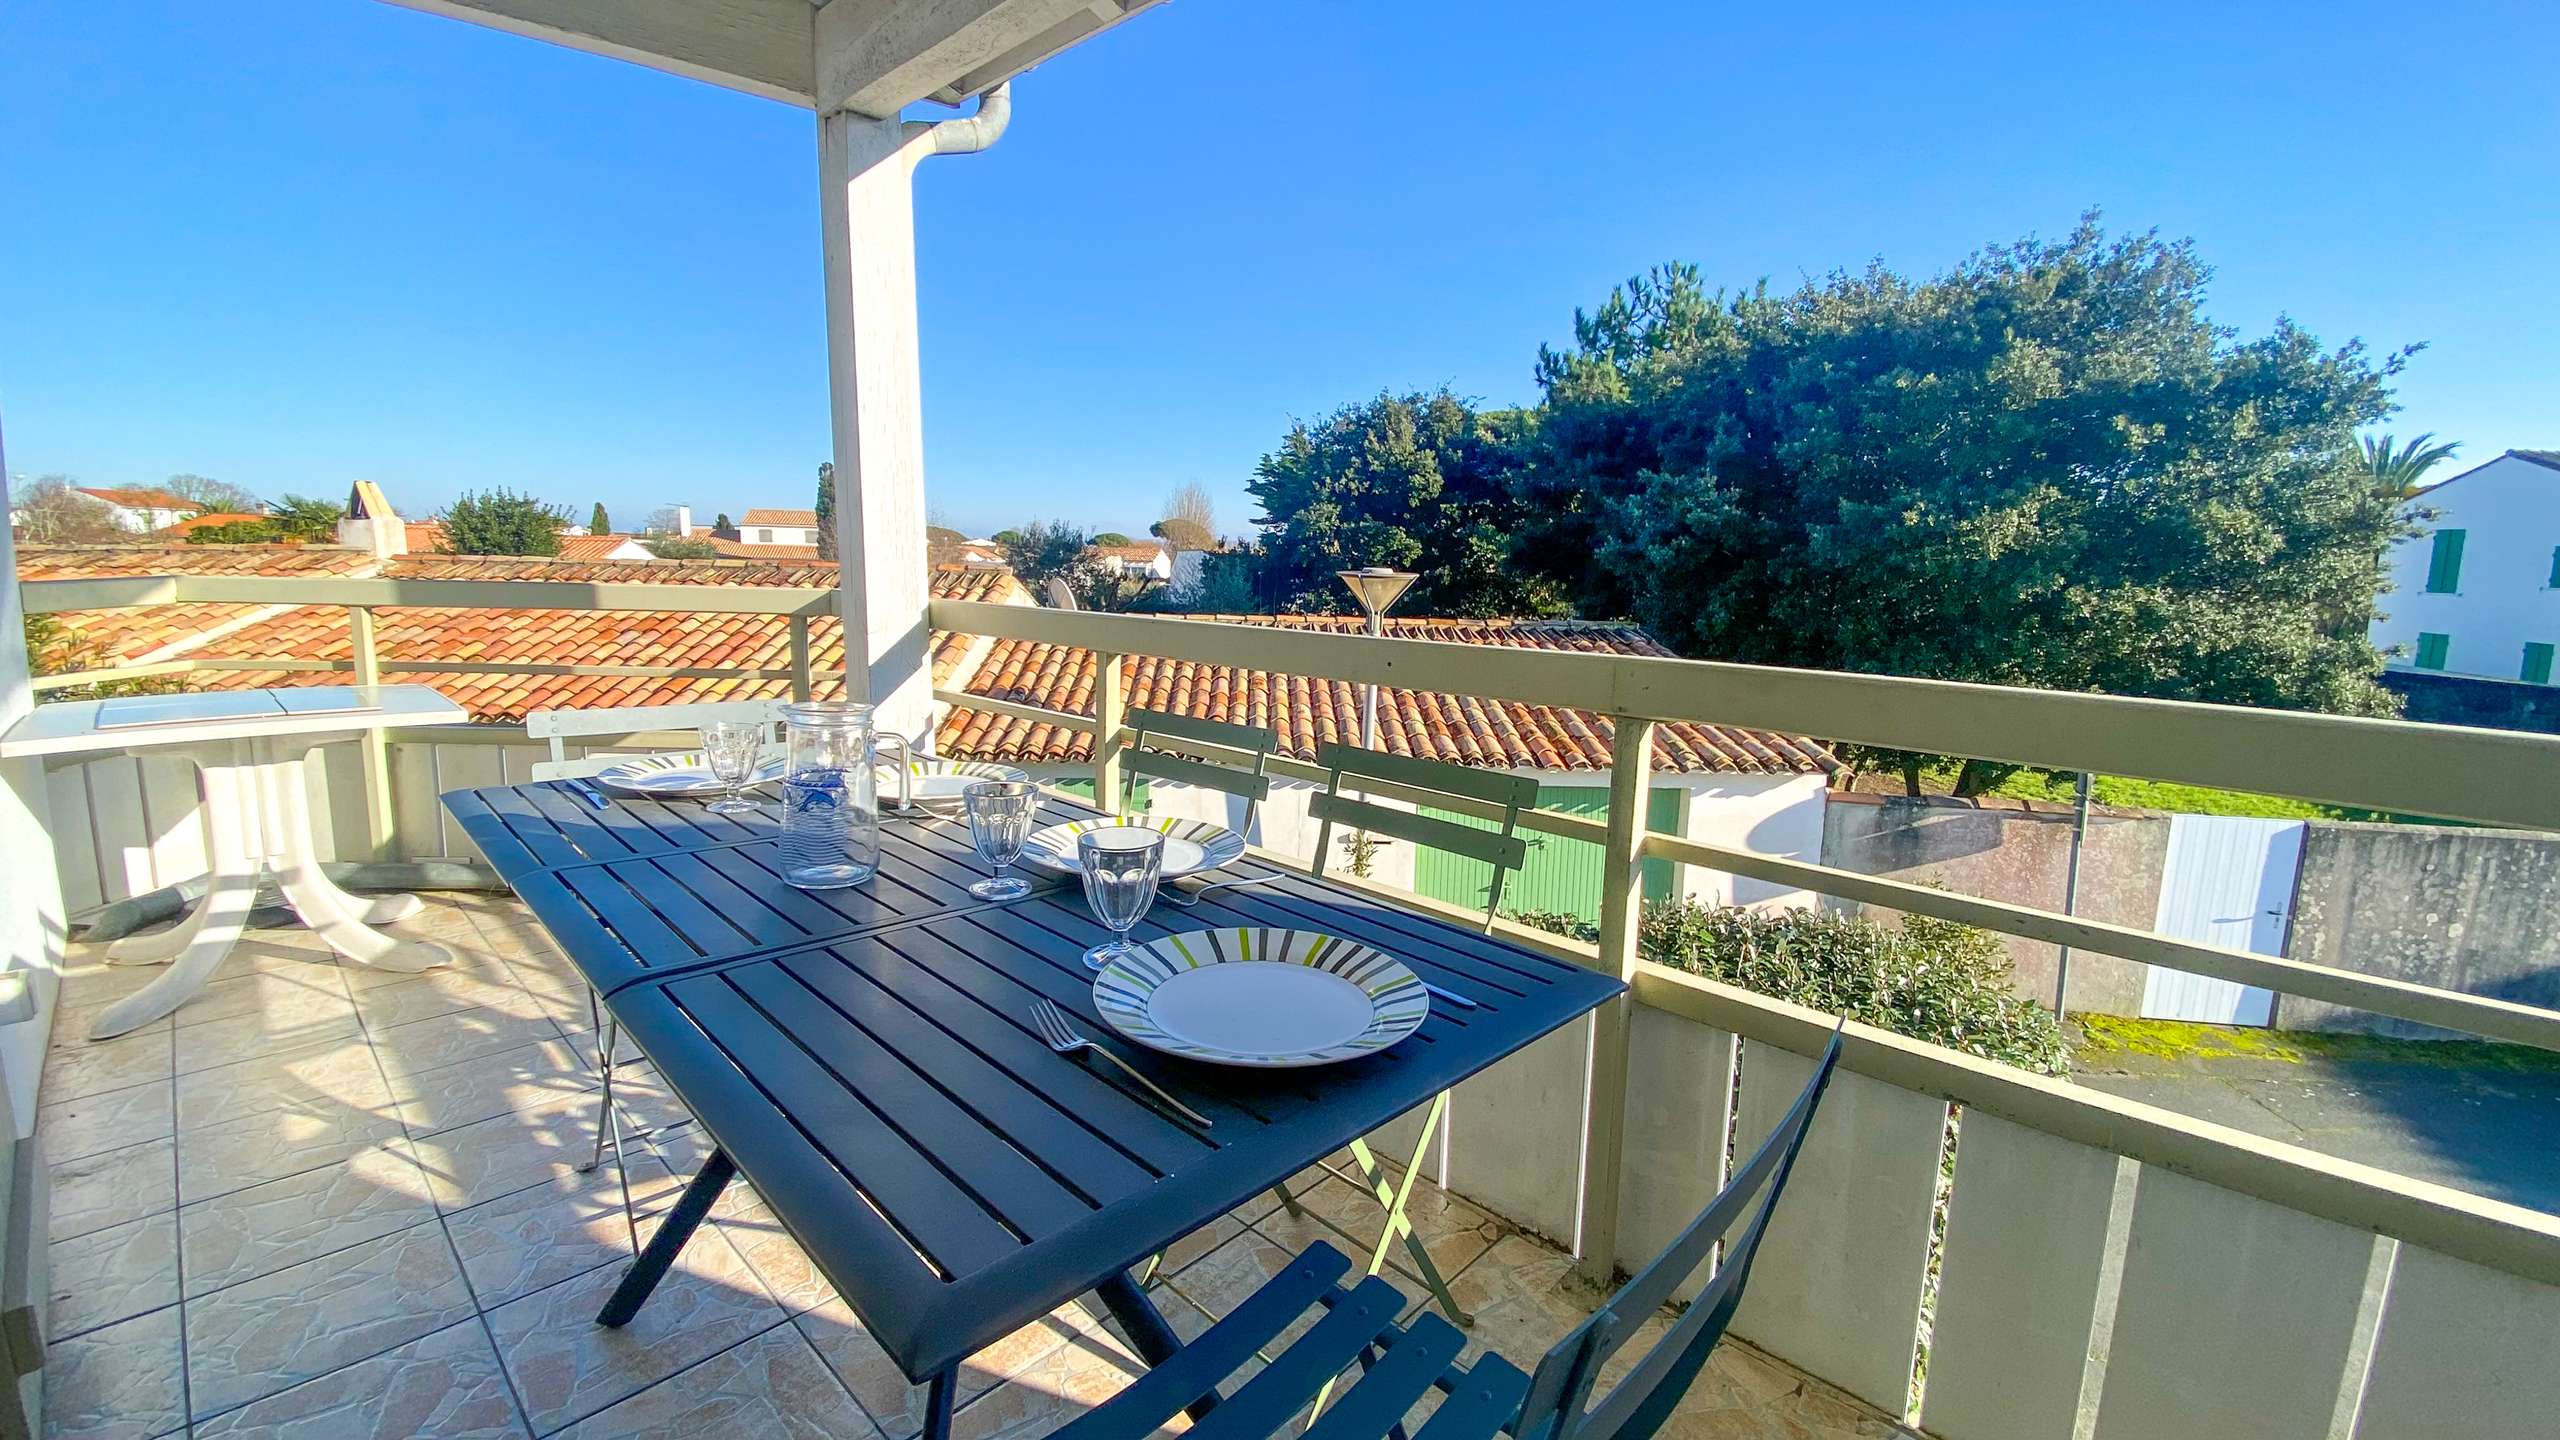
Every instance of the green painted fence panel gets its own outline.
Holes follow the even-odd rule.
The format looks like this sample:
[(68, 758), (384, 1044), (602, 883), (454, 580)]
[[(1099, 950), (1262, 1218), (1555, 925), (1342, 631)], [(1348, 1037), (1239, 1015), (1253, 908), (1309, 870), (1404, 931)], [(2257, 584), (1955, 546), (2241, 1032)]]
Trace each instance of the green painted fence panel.
[[(1542, 910), (1567, 912), (1596, 923), (1602, 899), (1606, 862), (1600, 845), (1584, 840), (1522, 830), (1529, 846), (1527, 864), (1504, 886), (1504, 911)], [(1415, 890), (1422, 895), (1465, 908), (1480, 910), (1486, 903), (1493, 868), (1487, 863), (1424, 848), (1415, 853)], [(1539, 807), (1604, 820), (1609, 807), (1606, 787), (1541, 787)], [(1649, 828), (1660, 833), (1678, 832), (1680, 792), (1669, 788), (1651, 791)], [(1665, 860), (1646, 860), (1642, 867), (1642, 893), (1648, 901), (1671, 897), (1673, 865)], [(1496, 822), (1425, 807), (1420, 813), (1481, 829), (1497, 830)]]

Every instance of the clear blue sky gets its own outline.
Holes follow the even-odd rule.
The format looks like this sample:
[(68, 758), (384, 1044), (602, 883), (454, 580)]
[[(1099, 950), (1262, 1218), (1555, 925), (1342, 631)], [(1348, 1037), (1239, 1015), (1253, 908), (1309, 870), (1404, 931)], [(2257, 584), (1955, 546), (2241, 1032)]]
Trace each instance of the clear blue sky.
[[(2512, 446), (2560, 446), (2560, 105), (2533, 63), (2560, 42), (2560, 21), (2541, 5), (1748, 6), (1427, 0), (1177, 0), (1024, 79), (1012, 133), (989, 154), (928, 162), (917, 180), (928, 472), (936, 512), (974, 531), (1037, 515), (1136, 531), (1179, 481), (1208, 483), (1232, 532), (1251, 517), (1243, 480), (1290, 421), (1387, 388), (1447, 385), (1496, 404), (1533, 399), (1533, 355), (1623, 276), (1669, 257), (1699, 261), (1716, 284), (1794, 280), (1879, 256), (1907, 271), (1935, 271), (1982, 243), (2066, 230), (2080, 210), (2194, 239), (2217, 272), (2214, 313), (2251, 334), (2285, 311), (2327, 341), (2432, 342), (2408, 372), (2394, 429), (2463, 440), (2466, 461)], [(634, 523), (657, 503), (802, 505), (827, 444), (812, 119), (803, 111), (365, 0), (8, 0), (0, 5), (0, 405), (10, 471), (134, 485), (189, 470), (276, 492), (335, 494), (369, 476), (418, 513), (469, 487), (503, 483)]]

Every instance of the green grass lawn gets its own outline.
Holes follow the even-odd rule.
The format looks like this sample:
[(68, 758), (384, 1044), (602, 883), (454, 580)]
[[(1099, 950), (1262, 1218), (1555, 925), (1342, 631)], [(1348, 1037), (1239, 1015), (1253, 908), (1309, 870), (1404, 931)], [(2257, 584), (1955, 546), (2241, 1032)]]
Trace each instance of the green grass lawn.
[[(2121, 776), (2099, 775), (2093, 781), (2093, 799), (2102, 805), (2197, 814), (2286, 819), (2318, 819), (2383, 823), (2455, 824), (2462, 823), (2275, 796)], [(2022, 770), (1993, 787), (1991, 793), (2012, 798), (2068, 805), (2074, 801), (2075, 777), (2066, 771)], [(1951, 762), (1924, 770), (1924, 785), (1936, 793), (1951, 789), (1959, 768)]]

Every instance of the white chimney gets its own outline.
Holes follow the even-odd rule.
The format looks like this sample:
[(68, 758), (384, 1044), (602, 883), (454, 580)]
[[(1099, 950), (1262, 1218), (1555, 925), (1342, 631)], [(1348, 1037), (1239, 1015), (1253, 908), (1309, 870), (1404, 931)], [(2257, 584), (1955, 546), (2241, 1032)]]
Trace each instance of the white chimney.
[(366, 551), (377, 558), (387, 558), (408, 553), (406, 523), (396, 512), (377, 482), (361, 480), (354, 483), (344, 517), (338, 523), (338, 544), (342, 547)]
[(678, 537), (690, 537), (693, 532), (690, 508), (685, 505), (675, 506), (676, 517), (676, 533)]

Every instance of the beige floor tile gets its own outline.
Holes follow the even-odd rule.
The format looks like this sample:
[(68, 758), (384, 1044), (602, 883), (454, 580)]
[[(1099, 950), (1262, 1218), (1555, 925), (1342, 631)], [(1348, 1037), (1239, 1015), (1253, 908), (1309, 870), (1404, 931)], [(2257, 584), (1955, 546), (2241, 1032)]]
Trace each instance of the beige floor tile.
[(386, 1071), (397, 1077), (486, 1057), (543, 1041), (560, 1039), (558, 1028), (541, 1015), (519, 1017), (476, 1008), (372, 1031), (370, 1037)]
[(178, 1298), (177, 1220), (173, 1212), (164, 1212), (51, 1244), (48, 1249), (49, 1295), (46, 1320), (48, 1338), (56, 1340), (174, 1304)]
[[(1296, 1197), (1304, 1217), (1293, 1217), (1281, 1206), (1255, 1223), (1255, 1228), (1295, 1251), (1321, 1238), (1364, 1263), (1386, 1228), (1386, 1207), (1375, 1196), (1337, 1178), (1330, 1178)], [(1444, 1278), (1455, 1275), (1486, 1253), (1505, 1228), (1486, 1212), (1429, 1184), (1417, 1184), (1409, 1197), (1406, 1212), (1419, 1239)], [(1418, 1276), (1421, 1270), (1400, 1240), (1388, 1248), (1389, 1263), (1408, 1274)]]
[(706, 1432), (774, 1440), (863, 1440), (879, 1433), (798, 1331), (782, 1324), (697, 1364), (561, 1432), (565, 1440), (699, 1440)]
[(174, 1131), (172, 1087), (164, 1081), (147, 1081), (140, 1084), (46, 1105), (40, 1109), (37, 1124), (49, 1159), (68, 1160), (132, 1144), (169, 1137)]
[(563, 1180), (594, 1155), (598, 1104), (595, 1094), (575, 1093), (548, 1099), (527, 1108), (410, 1140), (411, 1152), (427, 1172), (439, 1207), (451, 1213), (535, 1184)]
[[(600, 1266), (628, 1263), (634, 1253), (630, 1230), (621, 1208), (621, 1187), (609, 1162), (591, 1175), (566, 1174), (450, 1215), (446, 1223), (479, 1306), (488, 1310)], [(672, 1202), (679, 1186), (653, 1158), (643, 1153), (632, 1157), (632, 1191), (642, 1244), (653, 1229), (656, 1213)]]
[[(845, 1303), (832, 1298), (794, 1320), (838, 1377), (892, 1440), (919, 1433), (926, 1405), (927, 1386), (911, 1384)], [(1053, 1356), (1062, 1347), (1080, 1343), (1114, 1349), (1117, 1342), (1095, 1341), (1101, 1327), (1099, 1317), (1072, 1302), (978, 1351), (961, 1368), (957, 1402), (964, 1406)]]
[(176, 1032), (176, 1069), (182, 1074), (305, 1048), (327, 1041), (362, 1037), (353, 1002), (344, 994), (330, 995), (307, 991), (279, 1014), (250, 1012), (193, 1024), (180, 1024)]
[[(1245, 1230), (1245, 1224), (1233, 1212), (1219, 1217), (1168, 1247), (1150, 1279), (1150, 1285), (1159, 1285), (1211, 1253)], [(1144, 1273), (1143, 1265), (1132, 1273)]]
[(475, 1317), (198, 1424), (192, 1433), (198, 1440), (480, 1440), (527, 1436), (482, 1323)]
[(535, 1431), (541, 1435), (597, 1412), (785, 1320), (746, 1265), (715, 1230), (698, 1231), (633, 1321), (617, 1330), (597, 1325), (594, 1318), (621, 1278), (621, 1267), (599, 1268), (487, 1312), (502, 1358)]
[(338, 1108), (388, 1114), (392, 1097), (379, 1065), (360, 1034), (350, 1034), (191, 1072), (176, 1086), (178, 1126), (193, 1129), (280, 1109), (323, 1110)]
[(165, 971), (165, 967), (154, 965), (115, 965), (105, 961), (106, 945), (83, 943), (72, 946), (64, 967), (58, 1001), (61, 1015), (95, 1010), (135, 992)]
[(305, 1109), (274, 1110), (181, 1130), (177, 1139), (181, 1201), (190, 1204), (258, 1184), (340, 1164), (364, 1150), (403, 1136), (396, 1114), (326, 1105)]
[[(1293, 1262), (1303, 1247), (1286, 1245), (1249, 1229), (1186, 1268), (1169, 1284), (1185, 1298), (1213, 1316), (1224, 1316)], [(1418, 1281), (1391, 1269), (1383, 1277), (1408, 1297), (1408, 1307), (1427, 1293)], [(1283, 1334), (1293, 1338), (1311, 1320), (1303, 1320)], [(1336, 1240), (1335, 1248), (1349, 1251)], [(1355, 1270), (1362, 1261), (1354, 1259)]]
[(341, 1009), (348, 992), (334, 957), (299, 950), (286, 952), (294, 958), (267, 968), (237, 972), (228, 968), (184, 1004), (172, 1017), (179, 1029), (251, 1014), (263, 1014), (273, 1022), (288, 1024), (308, 1019), (328, 1019)]
[(48, 1164), (51, 1182), (49, 1240), (69, 1239), (174, 1208), (177, 1195), (171, 1140), (157, 1140), (107, 1151), (69, 1161)]
[(1084, 1336), (1049, 1352), (958, 1412), (953, 1425), (953, 1440), (1031, 1440), (1108, 1401), (1146, 1368), (1107, 1331)]
[(544, 1012), (510, 974), (493, 978), (489, 973), (430, 971), (405, 983), (369, 988), (357, 993), (357, 1009), (368, 1030), (377, 1031), (416, 1021), (474, 1009), (484, 1009), (508, 1016), (542, 1016)]
[(141, 1440), (184, 1430), (186, 1417), (179, 1309), (171, 1307), (48, 1345), (45, 1365), (44, 1414), (46, 1440)]
[(138, 1084), (167, 1081), (173, 1072), (173, 1029), (164, 1022), (105, 1041), (87, 1040), (88, 1020), (79, 1016), (57, 1015), (55, 1042), (47, 1057), (39, 1098), (48, 1106)]
[(390, 1085), (401, 1115), (412, 1135), (424, 1135), (535, 1107), (572, 1095), (591, 1093), (597, 1084), (592, 1070), (566, 1040), (553, 1038), (472, 1060), (422, 1071), (399, 1070)]
[[(785, 1311), (796, 1314), (833, 1301), (837, 1290), (768, 1208), (742, 1186), (732, 1185), (715, 1210), (715, 1222)], [(670, 1175), (668, 1195), (671, 1199), (679, 1185)]]
[(471, 1317), (473, 1312), (467, 1289), (441, 1228), (431, 1222), (184, 1302), (190, 1395), (197, 1415), (206, 1417), (279, 1392)]
[(341, 1163), (248, 1187), (180, 1209), (185, 1292), (194, 1296), (280, 1270), (434, 1219), (436, 1213), (425, 1178), (402, 1148), (377, 1144), (364, 1148)]
[(423, 972), (386, 969), (358, 963), (341, 963), (343, 978), (351, 994), (362, 996), (367, 992), (414, 982), (424, 976), (452, 977), (469, 975), (486, 981), (505, 981), (513, 978), (502, 954), (474, 945), (446, 946), (453, 958), (448, 964)]

